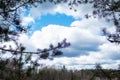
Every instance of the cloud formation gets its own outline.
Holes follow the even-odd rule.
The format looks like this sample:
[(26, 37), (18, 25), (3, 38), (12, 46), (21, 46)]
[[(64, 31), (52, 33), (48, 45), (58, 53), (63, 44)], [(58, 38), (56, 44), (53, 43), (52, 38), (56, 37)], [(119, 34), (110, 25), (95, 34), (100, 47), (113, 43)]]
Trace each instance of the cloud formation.
[(34, 19), (32, 17), (28, 16), (26, 17), (22, 17), (22, 22), (20, 23), (24, 26), (26, 26), (31, 23), (34, 23)]
[[(30, 10), (30, 15), (33, 17), (37, 17), (42, 15), (51, 14), (57, 14), (55, 13), (65, 14), (69, 16), (72, 16), (77, 19), (79, 18), (83, 18), (85, 14), (90, 13), (92, 13), (92, 9), (93, 9), (91, 4), (82, 4), (77, 6), (73, 6), (72, 10), (71, 8), (70, 10), (70, 5), (69, 7), (67, 3), (63, 3), (55, 5), (54, 3), (46, 2), (47, 3), (43, 3), (36, 7), (32, 7)], [(78, 11), (73, 11), (76, 10)]]
[[(31, 37), (29, 37), (26, 35), (21, 35), (20, 40), (25, 46), (28, 46), (27, 49), (32, 51), (36, 49), (37, 48), (41, 48), (41, 49), (49, 47), (49, 43), (50, 45), (51, 43), (55, 45), (59, 42), (63, 40), (65, 37), (71, 44), (71, 46), (65, 49), (63, 49), (64, 54), (60, 57), (56, 57), (53, 61), (45, 60), (41, 60), (40, 63), (45, 63), (49, 65), (65, 65), (69, 68), (80, 68), (78, 69), (85, 68), (93, 68), (96, 63), (101, 63), (104, 68), (116, 68), (116, 67), (120, 62), (120, 56), (119, 58), (120, 52), (119, 54), (120, 47), (117, 45), (109, 43), (106, 39), (105, 36), (101, 35), (101, 27), (98, 26), (105, 26), (105, 24), (102, 25), (101, 22), (104, 23), (104, 21), (99, 22), (97, 19), (92, 18), (90, 19), (84, 19), (79, 21), (79, 20), (73, 22), (70, 27), (66, 26), (55, 25), (51, 24), (47, 26), (44, 27), (40, 30), (35, 31)], [(110, 25), (113, 26), (110, 24), (109, 23), (106, 27)]]
[[(74, 10), (70, 10), (67, 4), (61, 4), (57, 5), (46, 3), (44, 3), (42, 4), (36, 8), (34, 6), (30, 11), (30, 16), (26, 17), (23, 17), (22, 25), (27, 25), (32, 22), (34, 22), (34, 18), (38, 17), (39, 16), (45, 15), (49, 13), (50, 14), (57, 14), (55, 13), (65, 14), (69, 16), (73, 16), (76, 20), (77, 21), (72, 22), (70, 26), (65, 26), (50, 24), (47, 26), (42, 26), (44, 27), (40, 30), (35, 31), (31, 36), (29, 36), (25, 34), (21, 34), (20, 39), (19, 39), (21, 43), (26, 46), (26, 50), (29, 51), (34, 51), (38, 48), (42, 49), (44, 48), (48, 48), (51, 43), (54, 45), (61, 41), (65, 38), (71, 43), (71, 46), (67, 48), (62, 50), (64, 53), (62, 56), (54, 58), (55, 59), (51, 61), (49, 60), (41, 60), (40, 63), (51, 65), (65, 65), (69, 68), (75, 68), (79, 69), (84, 68), (94, 68), (95, 64), (97, 63), (101, 63), (104, 68), (116, 68), (117, 66), (120, 62), (120, 51), (119, 53), (120, 48), (119, 45), (109, 43), (103, 35), (101, 31), (102, 27), (106, 27), (113, 30), (113, 24), (111, 23), (107, 23), (103, 20), (98, 20), (94, 18), (87, 19), (83, 19), (84, 14), (87, 13), (91, 13), (92, 6), (91, 5), (87, 5), (87, 6), (82, 5), (75, 8), (79, 11), (75, 12)], [(81, 20), (78, 19), (82, 18), (81, 19)]]
[(77, 12), (76, 12), (72, 9), (73, 10), (68, 9), (70, 8), (67, 4), (61, 3), (63, 4), (54, 5), (54, 3), (51, 3), (48, 2), (44, 3), (35, 8), (36, 7), (32, 7), (30, 10), (30, 17), (25, 18), (23, 22), (26, 22), (22, 24), (25, 24), (31, 22), (31, 21), (34, 22), (34, 18), (37, 18), (43, 15), (49, 14), (53, 14), (53, 15), (57, 13), (64, 14), (68, 16), (73, 16), (76, 20), (69, 25), (71, 26), (65, 26), (50, 24), (47, 26), (42, 26), (44, 27), (40, 30), (34, 31), (30, 38), (30, 36), (23, 34), (22, 34), (20, 38), (20, 42), (27, 46), (27, 50), (29, 51), (33, 51), (37, 49), (37, 48), (41, 48), (41, 49), (49, 47), (49, 43), (50, 45), (51, 43), (55, 45), (59, 42), (63, 40), (65, 37), (71, 44), (71, 46), (65, 49), (63, 49), (64, 54), (60, 57), (56, 57), (53, 61), (47, 60), (41, 60), (40, 63), (51, 65), (65, 65), (69, 68), (75, 68), (79, 69), (84, 68), (94, 68), (95, 64), (98, 63), (103, 64), (101, 65), (105, 68), (116, 68), (117, 66), (120, 62), (120, 56), (119, 58), (120, 53), (119, 52), (120, 48), (118, 45), (109, 43), (106, 39), (101, 30), (104, 27), (108, 28), (113, 31), (113, 26), (115, 26), (111, 23), (106, 23), (104, 19), (99, 20), (94, 18), (86, 19), (83, 18), (85, 14), (90, 13), (91, 15), (92, 11), (92, 5), (86, 5), (84, 4), (76, 7), (75, 9), (77, 9)]

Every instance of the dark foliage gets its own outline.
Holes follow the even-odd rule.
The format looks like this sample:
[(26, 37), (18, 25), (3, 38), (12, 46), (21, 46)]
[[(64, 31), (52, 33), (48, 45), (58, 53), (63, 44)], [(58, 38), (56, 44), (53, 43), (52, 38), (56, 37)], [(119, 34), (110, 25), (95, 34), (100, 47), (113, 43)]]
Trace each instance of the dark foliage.
[(82, 70), (84, 69), (80, 70), (67, 70), (64, 65), (63, 68), (59, 69), (50, 68), (46, 67), (44, 67), (40, 69), (37, 68), (39, 67), (34, 67), (30, 66), (26, 69), (23, 69), (19, 70), (19, 64), (15, 61), (17, 60), (12, 60), (10, 61), (6, 60), (6, 61), (4, 60), (2, 61), (0, 61), (0, 64), (3, 64), (1, 65), (0, 66), (0, 76), (1, 74), (0, 79), (3, 80), (99, 80), (97, 79), (104, 80), (118, 80), (120, 79), (119, 76), (119, 70), (105, 69), (86, 69)]

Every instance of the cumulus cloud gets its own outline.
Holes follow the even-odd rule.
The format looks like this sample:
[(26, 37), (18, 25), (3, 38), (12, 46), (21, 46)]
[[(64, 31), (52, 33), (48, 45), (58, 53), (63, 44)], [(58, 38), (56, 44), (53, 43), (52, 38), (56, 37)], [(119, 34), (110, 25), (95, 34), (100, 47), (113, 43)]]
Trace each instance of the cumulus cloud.
[(57, 5), (53, 4), (55, 3), (45, 2), (47, 3), (43, 3), (36, 7), (32, 7), (30, 10), (30, 14), (32, 17), (36, 17), (50, 13), (51, 14), (56, 14), (54, 13), (54, 9), (55, 9)]
[[(67, 68), (72, 69), (82, 69), (91, 68), (95, 68), (95, 64), (98, 63), (100, 63), (103, 68), (110, 69), (117, 69), (118, 65), (120, 62), (120, 60), (117, 58), (120, 54), (120, 53), (115, 53), (119, 51), (119, 46), (117, 46), (114, 48), (112, 48), (116, 45), (110, 44), (112, 43), (108, 43), (106, 44), (101, 45), (99, 50), (100, 51), (94, 51), (90, 52), (89, 51), (87, 55), (83, 55), (74, 57), (66, 57), (68, 56), (64, 57), (56, 58), (52, 61), (46, 60), (48, 61), (40, 62), (42, 63), (46, 63), (44, 64), (50, 63), (47, 65), (57, 65), (55, 64), (62, 65), (66, 65)], [(103, 45), (109, 45), (109, 50), (107, 49), (106, 51), (106, 47), (102, 48), (101, 47), (105, 46)], [(112, 45), (112, 47), (110, 46)], [(116, 48), (118, 49), (115, 49)]]
[[(68, 6), (68, 3), (63, 3), (55, 5), (54, 3), (46, 2), (47, 3), (43, 3), (36, 7), (32, 7), (30, 10), (30, 12), (31, 16), (36, 17), (47, 14), (57, 14), (55, 13), (65, 14), (69, 16), (72, 16), (77, 19), (83, 17), (84, 17), (84, 15), (88, 13), (92, 13), (92, 9), (93, 9), (91, 4), (82, 4), (77, 6), (73, 6), (72, 10), (71, 8), (70, 10), (70, 6)], [(76, 9), (78, 11), (73, 11)]]
[(109, 44), (105, 43), (107, 44), (104, 44), (100, 46), (99, 45), (100, 50), (99, 54), (103, 54), (102, 57), (105, 58), (111, 59), (114, 60), (119, 60), (120, 58), (119, 54), (120, 55), (119, 49), (120, 51), (120, 49), (119, 45), (110, 43)]
[[(72, 16), (77, 19), (82, 18), (86, 15), (84, 14), (89, 14), (87, 13), (91, 14), (93, 9), (91, 4), (82, 4), (77, 6), (73, 6), (73, 8), (71, 9), (69, 8), (71, 7), (66, 4), (62, 4), (64, 3), (60, 4), (56, 7), (55, 12), (58, 13), (56, 12), (63, 14), (65, 14), (69, 16)], [(88, 9), (88, 7), (89, 7), (89, 8)], [(78, 11), (75, 11), (76, 10)]]
[[(84, 19), (79, 21), (79, 20), (73, 22), (70, 27), (57, 25), (49, 25), (44, 27), (40, 30), (35, 31), (31, 37), (29, 37), (26, 35), (21, 35), (20, 40), (24, 45), (28, 47), (27, 50), (34, 50), (37, 48), (42, 48), (40, 49), (47, 48), (48, 48), (51, 43), (55, 45), (59, 42), (63, 40), (65, 37), (71, 44), (71, 46), (65, 49), (63, 49), (64, 54), (60, 57), (56, 57), (53, 61), (47, 60), (41, 60), (40, 63), (51, 65), (65, 65), (69, 68), (80, 68), (78, 69), (85, 68), (92, 68), (94, 67), (96, 63), (101, 63), (104, 68), (115, 68), (119, 63), (120, 62), (119, 57), (120, 54), (119, 51), (120, 50), (118, 45), (112, 44), (107, 41), (105, 37), (101, 35), (101, 27), (98, 26), (104, 26), (106, 25), (102, 25), (101, 22), (104, 23), (104, 21), (99, 22), (98, 20), (93, 18), (94, 19)], [(113, 25), (105, 23), (107, 24), (107, 26)], [(90, 26), (90, 27), (87, 26), (91, 25)]]
[(34, 23), (34, 19), (32, 17), (28, 16), (26, 17), (22, 17), (22, 22), (20, 23), (24, 26), (26, 26), (31, 23)]
[[(25, 34), (21, 34), (19, 40), (22, 44), (26, 46), (26, 50), (29, 51), (34, 51), (38, 48), (42, 49), (44, 48), (48, 48), (51, 43), (54, 45), (61, 41), (65, 38), (67, 38), (67, 41), (71, 43), (71, 46), (67, 48), (62, 50), (64, 53), (61, 57), (57, 57), (53, 59), (55, 60), (49, 61), (51, 60), (41, 60), (40, 63), (51, 65), (65, 65), (69, 68), (79, 68), (77, 69), (86, 68), (92, 68), (94, 67), (96, 63), (101, 63), (104, 68), (115, 68), (120, 62), (120, 56), (119, 58), (120, 52), (119, 54), (120, 47), (117, 45), (109, 43), (106, 39), (102, 34), (101, 29), (104, 27), (106, 27), (113, 30), (113, 24), (111, 23), (107, 23), (103, 20), (98, 20), (94, 18), (89, 18), (91, 19), (87, 19), (77, 20), (71, 23), (70, 27), (68, 26), (63, 26), (51, 24), (47, 26), (45, 26), (40, 30), (35, 31), (31, 36), (29, 36)], [(49, 14), (47, 13), (54, 14), (58, 13), (65, 14), (71, 16), (72, 16), (77, 19), (78, 18), (82, 18), (84, 15), (84, 13), (91, 13), (92, 6), (90, 5), (82, 5), (75, 8), (79, 11), (75, 12), (74, 10), (70, 10), (68, 5), (67, 4), (63, 4), (55, 5), (53, 3), (49, 4), (48, 2), (46, 3), (44, 3), (37, 7), (38, 8), (32, 7), (30, 10), (30, 16), (24, 17), (23, 18), (22, 25), (26, 25), (25, 26), (32, 22), (34, 22), (34, 18), (35, 18), (42, 15)]]
[[(22, 44), (26, 46), (26, 50), (29, 51), (36, 51), (37, 48), (42, 48), (40, 49), (47, 48), (48, 48), (51, 43), (54, 45), (61, 41), (65, 38), (67, 38), (67, 41), (71, 43), (71, 46), (67, 48), (62, 50), (64, 53), (61, 57), (57, 57), (53, 59), (55, 60), (49, 61), (51, 60), (40, 60), (39, 64), (40, 63), (45, 64), (53, 66), (54, 65), (65, 65), (70, 69), (75, 68), (79, 69), (86, 68), (94, 68), (95, 64), (98, 63), (103, 64), (101, 65), (105, 68), (116, 68), (116, 67), (120, 62), (120, 56), (119, 58), (120, 53), (119, 52), (120, 48), (118, 45), (114, 44), (108, 42), (105, 37), (101, 35), (101, 26), (104, 26), (104, 21), (99, 22), (97, 19), (92, 18), (90, 19), (77, 20), (71, 23), (70, 27), (66, 26), (55, 25), (51, 24), (47, 26), (44, 27), (40, 30), (35, 31), (31, 36), (29, 36), (25, 34), (21, 34), (19, 39)], [(109, 24), (105, 23), (106, 27), (112, 26), (112, 24)], [(102, 22), (103, 24), (103, 25), (101, 24)], [(11, 44), (9, 43), (8, 43), (6, 44)], [(5, 54), (4, 56), (6, 56)]]
[[(78, 56), (78, 55), (87, 53), (88, 51), (92, 51), (97, 50), (98, 46), (99, 45), (105, 41), (101, 39), (103, 38), (102, 37), (94, 34), (88, 30), (86, 29), (82, 29), (78, 27), (66, 27), (58, 25), (49, 25), (47, 26), (42, 28), (40, 32), (40, 29), (39, 31), (35, 31), (31, 37), (30, 39), (32, 43), (35, 48), (44, 48), (49, 47), (49, 44), (57, 44), (57, 42), (59, 42), (63, 40), (64, 38), (68, 38), (66, 39), (71, 43), (71, 47), (70, 47), (66, 49), (65, 50), (65, 55), (68, 56)], [(27, 41), (23, 41), (21, 42), (25, 42)], [(25, 38), (21, 39), (24, 40), (24, 39)]]
[[(30, 16), (32, 16), (27, 18), (22, 22), (28, 23), (32, 21), (33, 22), (35, 21), (32, 19), (42, 15), (51, 14), (55, 14), (57, 13), (64, 14), (75, 17), (76, 18), (76, 21), (72, 22), (70, 26), (71, 27), (51, 24), (47, 26), (45, 26), (40, 30), (34, 31), (30, 38), (28, 35), (22, 34), (20, 38), (20, 42), (27, 46), (27, 50), (29, 51), (33, 51), (39, 48), (43, 49), (44, 48), (48, 48), (51, 43), (55, 45), (59, 42), (63, 40), (65, 37), (71, 44), (71, 46), (65, 49), (63, 49), (64, 55), (63, 53), (62, 57), (55, 57), (53, 61), (47, 60), (41, 60), (40, 63), (51, 65), (65, 65), (69, 68), (80, 68), (78, 69), (85, 68), (92, 68), (94, 67), (96, 63), (100, 63), (105, 68), (115, 68), (120, 62), (119, 58), (120, 60), (119, 54), (120, 56), (119, 49), (120, 51), (119, 46), (109, 43), (103, 35), (101, 29), (105, 27), (108, 28), (110, 29), (108, 30), (113, 30), (113, 26), (115, 26), (111, 23), (107, 23), (102, 19), (98, 21), (98, 19), (93, 18), (87, 19), (83, 19), (84, 14), (89, 13), (91, 13), (92, 9), (92, 5), (81, 5), (76, 7), (76, 9), (79, 11), (75, 12), (74, 10), (70, 10), (68, 5), (63, 3), (64, 4), (54, 5), (53, 3), (49, 4), (49, 2), (39, 5), (37, 8), (33, 7), (30, 10)], [(77, 20), (78, 19), (79, 19), (82, 18), (82, 20)]]

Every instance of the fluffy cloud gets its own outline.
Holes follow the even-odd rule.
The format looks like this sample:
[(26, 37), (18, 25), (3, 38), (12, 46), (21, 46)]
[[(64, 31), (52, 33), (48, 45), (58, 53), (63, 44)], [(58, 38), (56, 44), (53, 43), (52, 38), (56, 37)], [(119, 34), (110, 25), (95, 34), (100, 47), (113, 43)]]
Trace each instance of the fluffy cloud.
[[(77, 6), (73, 6), (72, 10), (71, 10), (69, 5), (68, 7), (68, 3), (63, 3), (55, 5), (56, 4), (52, 3), (46, 2), (47, 3), (43, 3), (36, 7), (32, 7), (30, 11), (31, 16), (36, 17), (47, 14), (57, 14), (55, 13), (65, 14), (69, 16), (73, 16), (75, 18), (80, 18), (84, 16), (84, 15), (88, 13), (93, 13), (91, 12), (92, 10), (93, 9), (91, 4), (87, 4), (86, 6), (86, 4), (82, 4)], [(73, 11), (76, 9), (78, 11)]]
[(100, 46), (99, 45), (100, 50), (99, 54), (103, 54), (102, 57), (105, 58), (115, 60), (119, 60), (120, 58), (119, 54), (120, 55), (119, 49), (120, 51), (120, 47), (116, 44), (117, 45), (113, 44), (109, 44), (111, 43), (107, 44), (108, 43), (105, 44), (104, 44)]
[[(84, 19), (80, 21), (74, 21), (71, 25), (71, 27), (56, 25), (49, 25), (42, 28), (41, 30), (35, 31), (31, 37), (29, 37), (26, 35), (21, 35), (20, 40), (26, 47), (27, 45), (27, 50), (33, 51), (34, 50), (37, 48), (45, 48), (49, 47), (49, 43), (50, 45), (51, 43), (55, 45), (59, 42), (63, 40), (65, 38), (67, 38), (67, 41), (71, 42), (71, 46), (65, 49), (63, 49), (64, 54), (60, 57), (56, 57), (53, 61), (47, 60), (41, 60), (40, 63), (42, 63), (50, 65), (65, 65), (69, 68), (79, 68), (77, 69), (86, 68), (92, 68), (94, 67), (96, 63), (101, 63), (104, 68), (116, 68), (116, 66), (120, 63), (119, 56), (120, 55), (119, 50), (120, 50), (118, 45), (112, 44), (107, 41), (105, 37), (101, 35), (101, 27), (98, 26), (105, 26), (100, 24), (105, 22), (99, 21), (96, 19), (92, 18), (90, 19)], [(106, 24), (104, 25), (110, 26), (112, 24)], [(87, 26), (91, 25), (90, 26), (90, 27)]]
[[(82, 18), (86, 15), (84, 14), (89, 14), (87, 13), (91, 14), (93, 9), (91, 4), (83, 4), (76, 6), (72, 6), (72, 9), (69, 8), (71, 7), (67, 5), (69, 4), (62, 4), (64, 3), (60, 4), (56, 7), (55, 11), (57, 14), (57, 12), (62, 14), (66, 14), (67, 15), (72, 16), (77, 19), (80, 18)], [(89, 7), (89, 8), (88, 9), (88, 7)], [(76, 10), (78, 11), (75, 11)]]
[(34, 19), (32, 17), (28, 16), (26, 17), (22, 17), (22, 22), (20, 23), (24, 26), (28, 26), (27, 25), (34, 22)]
[[(64, 38), (68, 38), (66, 39), (71, 43), (71, 47), (70, 47), (66, 49), (65, 50), (65, 55), (68, 56), (77, 56), (84, 53), (84, 54), (88, 52), (89, 51), (96, 51), (98, 47), (98, 45), (99, 45), (105, 41), (101, 39), (103, 38), (102, 37), (94, 34), (88, 30), (86, 29), (82, 29), (78, 27), (67, 27), (56, 25), (49, 25), (47, 26), (42, 28), (41, 31), (37, 31), (33, 33), (32, 37), (30, 39), (32, 43), (35, 48), (44, 48), (49, 47), (49, 44), (57, 44), (57, 42), (59, 42), (63, 40)], [(24, 38), (22, 38), (22, 40), (26, 39)], [(22, 42), (26, 42), (26, 41), (22, 41)]]
[(83, 18), (83, 19), (79, 21), (79, 20), (73, 22), (70, 26), (75, 27), (79, 27), (83, 29), (84, 27), (84, 29), (88, 29), (90, 31), (95, 34), (103, 34), (101, 30), (104, 28), (108, 28), (110, 32), (112, 29), (112, 32), (114, 27), (113, 23), (108, 23), (103, 19), (92, 18), (94, 17), (87, 19)]
[(51, 14), (56, 14), (54, 13), (54, 9), (56, 9), (56, 7), (58, 6), (53, 3), (45, 2), (47, 3), (43, 3), (36, 7), (32, 7), (30, 10), (30, 14), (32, 17), (36, 17), (50, 13)]
[[(76, 12), (72, 9), (73, 10), (68, 9), (70, 8), (67, 4), (61, 3), (63, 4), (54, 5), (53, 3), (49, 4), (49, 2), (45, 3), (44, 3), (35, 8), (36, 7), (32, 7), (30, 10), (30, 16), (35, 18), (39, 16), (45, 15), (49, 13), (50, 14), (55, 14), (57, 13), (64, 14), (75, 17), (76, 18), (76, 21), (72, 22), (70, 26), (71, 27), (66, 26), (54, 25), (51, 24), (47, 26), (45, 26), (40, 30), (35, 31), (30, 37), (24, 34), (25, 35), (21, 35), (20, 40), (27, 48), (28, 51), (33, 51), (37, 48), (41, 48), (41, 49), (49, 47), (49, 43), (50, 45), (51, 43), (55, 45), (59, 42), (63, 40), (65, 37), (71, 44), (71, 46), (65, 49), (63, 49), (64, 54), (60, 57), (58, 58), (57, 56), (53, 61), (47, 60), (41, 60), (40, 63), (51, 65), (65, 65), (69, 68), (79, 68), (77, 69), (86, 68), (92, 68), (94, 67), (96, 63), (101, 63), (104, 68), (116, 68), (120, 62), (119, 58), (120, 60), (119, 54), (120, 56), (119, 50), (120, 50), (118, 45), (113, 44), (109, 43), (103, 35), (101, 29), (104, 27), (108, 28), (113, 31), (113, 24), (111, 23), (107, 23), (102, 19), (98, 21), (97, 19), (93, 18), (87, 19), (82, 19), (84, 17), (84, 14), (89, 13), (91, 13), (92, 9), (92, 5), (81, 5), (76, 7), (75, 9), (77, 9), (77, 12)], [(26, 20), (22, 22), (28, 23), (32, 21), (33, 22), (34, 22), (33, 18), (30, 18), (30, 17), (23, 20)], [(77, 20), (77, 19), (81, 19), (83, 20)]]
[[(63, 49), (64, 54), (60, 57), (59, 57), (53, 58), (55, 59), (51, 61), (49, 60), (41, 60), (40, 63), (51, 65), (65, 65), (69, 68), (79, 68), (77, 69), (86, 68), (93, 68), (95, 65), (95, 63), (101, 63), (104, 68), (116, 68), (116, 67), (120, 62), (120, 56), (119, 58), (120, 52), (119, 54), (120, 47), (117, 45), (109, 43), (104, 36), (102, 36), (101, 28), (105, 27), (109, 28), (109, 30), (113, 29), (113, 24), (111, 23), (107, 24), (104, 20), (98, 20), (94, 18), (89, 18), (91, 19), (87, 19), (77, 20), (71, 23), (70, 27), (66, 26), (54, 25), (51, 24), (47, 26), (45, 26), (40, 30), (35, 31), (31, 36), (25, 35), (27, 34), (22, 34), (19, 39), (21, 43), (26, 46), (26, 50), (29, 51), (34, 51), (38, 48), (44, 49), (42, 48), (48, 48), (51, 43), (55, 45), (59, 42), (63, 40), (65, 38), (67, 38), (67, 41), (71, 43), (71, 46), (65, 49)], [(85, 5), (87, 6), (82, 5), (75, 8), (79, 11), (75, 12), (74, 10), (70, 10), (68, 5), (66, 4), (58, 4), (60, 5), (49, 4), (48, 2), (42, 4), (36, 8), (34, 7), (31, 8), (30, 12), (30, 16), (26, 17), (23, 17), (22, 25), (27, 25), (32, 22), (34, 22), (34, 20), (32, 17), (36, 18), (36, 17), (50, 13), (50, 14), (54, 14), (58, 13), (65, 14), (71, 16), (72, 16), (75, 18), (82, 18), (84, 15), (84, 13), (91, 13), (92, 6), (91, 5)]]

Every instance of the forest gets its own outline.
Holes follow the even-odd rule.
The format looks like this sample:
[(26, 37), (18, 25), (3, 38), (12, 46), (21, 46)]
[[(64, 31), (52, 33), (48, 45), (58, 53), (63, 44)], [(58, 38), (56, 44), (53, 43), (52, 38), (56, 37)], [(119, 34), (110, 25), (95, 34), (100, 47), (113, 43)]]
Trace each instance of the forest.
[(56, 69), (58, 68), (46, 66), (40, 68), (39, 66), (33, 67), (30, 66), (26, 69), (19, 69), (19, 64), (14, 64), (16, 63), (9, 61), (11, 62), (7, 61), (0, 61), (0, 64), (3, 64), (1, 65), (0, 66), (0, 76), (1, 74), (0, 79), (3, 80), (120, 80), (120, 66), (118, 66), (118, 69), (102, 69), (101, 65), (100, 64), (96, 64), (95, 69), (83, 69), (79, 70), (73, 69), (75, 70), (68, 70), (65, 66), (61, 66), (63, 67)]

